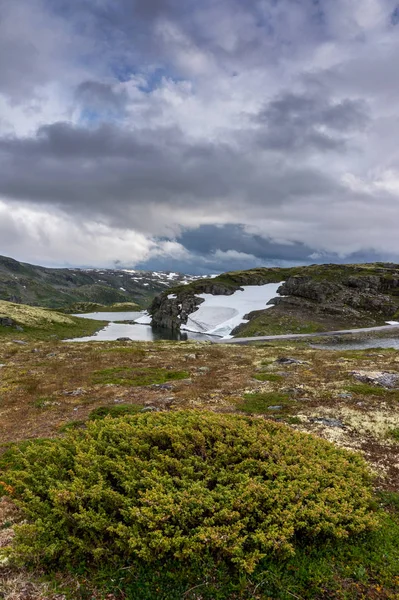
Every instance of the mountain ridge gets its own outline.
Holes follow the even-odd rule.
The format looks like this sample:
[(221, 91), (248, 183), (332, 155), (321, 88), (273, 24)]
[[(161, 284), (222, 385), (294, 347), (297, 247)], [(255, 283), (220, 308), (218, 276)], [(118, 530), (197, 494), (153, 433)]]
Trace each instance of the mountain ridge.
[(18, 261), (10, 257), (0, 256), (0, 300), (35, 306), (41, 306), (61, 310), (80, 302), (89, 302), (106, 305), (117, 303), (135, 302), (141, 307), (146, 307), (156, 295), (174, 285), (184, 285), (195, 280), (200, 277), (171, 272), (154, 272), (129, 269), (71, 268), (49, 268)]

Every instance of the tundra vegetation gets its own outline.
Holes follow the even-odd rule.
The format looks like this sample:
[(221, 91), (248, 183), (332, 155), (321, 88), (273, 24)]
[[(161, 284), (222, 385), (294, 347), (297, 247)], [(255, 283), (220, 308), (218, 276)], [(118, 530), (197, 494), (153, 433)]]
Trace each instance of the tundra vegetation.
[(62, 341), (77, 326), (85, 334), (86, 321), (31, 308), (32, 312), (6, 304), (1, 313), (24, 330), (9, 325), (1, 327), (0, 366), (0, 594), (5, 600), (122, 599), (200, 600), (391, 599), (399, 598), (399, 386), (384, 387), (377, 373), (396, 375), (399, 371), (399, 352), (380, 348), (361, 351), (319, 350), (301, 343), (285, 342), (236, 347), (194, 342), (114, 342), (73, 344)]

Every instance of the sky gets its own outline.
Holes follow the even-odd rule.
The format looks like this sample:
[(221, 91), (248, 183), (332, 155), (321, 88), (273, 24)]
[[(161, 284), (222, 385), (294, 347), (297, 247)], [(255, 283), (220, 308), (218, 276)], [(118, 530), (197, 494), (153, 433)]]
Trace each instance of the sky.
[(132, 0), (0, 0), (0, 253), (26, 262), (51, 266), (82, 266), (176, 270), (189, 273), (209, 273), (263, 266), (382, 260), (399, 262), (399, 75), (399, 3), (387, 0)]

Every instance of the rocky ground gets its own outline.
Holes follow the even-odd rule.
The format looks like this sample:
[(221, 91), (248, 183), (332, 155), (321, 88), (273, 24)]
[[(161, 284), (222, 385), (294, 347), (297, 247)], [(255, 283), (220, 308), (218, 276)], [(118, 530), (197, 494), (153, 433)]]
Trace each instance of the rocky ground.
[[(273, 419), (285, 422), (289, 427), (325, 438), (337, 445), (364, 454), (375, 476), (377, 489), (399, 491), (399, 352), (390, 350), (340, 351), (324, 351), (293, 343), (238, 347), (189, 342), (123, 343), (118, 342), (75, 344), (53, 341), (20, 343), (10, 340), (0, 345), (0, 455), (13, 442), (59, 436), (72, 427), (83, 428), (93, 410), (106, 406), (112, 411), (117, 407), (128, 406), (147, 411), (170, 411), (188, 407), (223, 412), (243, 412), (264, 419)], [(4, 567), (0, 576), (0, 596), (9, 600), (24, 600), (46, 598), (61, 599), (62, 595), (47, 596), (46, 586), (23, 571)], [(0, 547), (9, 543), (17, 511), (5, 497), (0, 504)]]

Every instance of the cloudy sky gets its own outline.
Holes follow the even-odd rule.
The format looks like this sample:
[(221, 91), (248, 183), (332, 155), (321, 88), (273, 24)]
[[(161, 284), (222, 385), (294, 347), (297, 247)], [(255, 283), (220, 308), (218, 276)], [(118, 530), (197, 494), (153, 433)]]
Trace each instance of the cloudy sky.
[(390, 0), (79, 0), (0, 0), (0, 254), (48, 266), (122, 266), (195, 272), (213, 272), (264, 265), (373, 260), (399, 260), (399, 4)]

